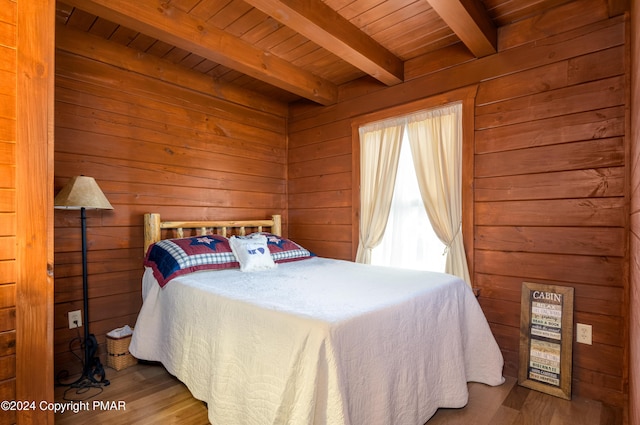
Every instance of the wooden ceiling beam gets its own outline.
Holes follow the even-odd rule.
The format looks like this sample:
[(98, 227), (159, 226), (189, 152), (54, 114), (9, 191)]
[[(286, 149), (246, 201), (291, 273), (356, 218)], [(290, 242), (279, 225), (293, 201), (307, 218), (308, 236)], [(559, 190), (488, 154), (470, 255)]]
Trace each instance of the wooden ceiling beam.
[(467, 47), (476, 57), (482, 57), (497, 53), (497, 30), (480, 0), (427, 0), (431, 6)]
[(337, 12), (320, 0), (244, 0), (249, 4), (294, 30), (325, 49), (329, 51), (378, 80), (389, 86), (401, 83), (404, 78), (403, 61), (378, 43)]
[[(189, 89), (198, 91), (220, 99), (280, 117), (286, 117), (288, 113), (287, 104), (234, 85), (217, 82), (212, 78), (202, 73), (191, 70), (186, 70), (179, 65), (164, 59), (122, 45), (92, 34), (72, 29), (60, 24), (56, 24), (56, 49), (101, 62), (178, 86)], [(59, 64), (58, 58), (55, 65)]]
[(65, 0), (65, 3), (85, 11), (181, 48), (270, 84), (324, 105), (330, 105), (337, 102), (338, 92), (337, 86), (332, 83), (229, 34), (202, 20), (197, 19), (161, 0)]

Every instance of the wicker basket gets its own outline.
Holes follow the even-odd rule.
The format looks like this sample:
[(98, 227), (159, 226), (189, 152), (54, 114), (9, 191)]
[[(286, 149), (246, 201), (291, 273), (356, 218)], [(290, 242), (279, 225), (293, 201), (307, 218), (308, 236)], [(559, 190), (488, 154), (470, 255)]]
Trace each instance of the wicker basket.
[(108, 336), (106, 337), (107, 343), (107, 366), (112, 368), (118, 371), (124, 369), (137, 363), (137, 359), (130, 354), (129, 347), (132, 335), (116, 338)]

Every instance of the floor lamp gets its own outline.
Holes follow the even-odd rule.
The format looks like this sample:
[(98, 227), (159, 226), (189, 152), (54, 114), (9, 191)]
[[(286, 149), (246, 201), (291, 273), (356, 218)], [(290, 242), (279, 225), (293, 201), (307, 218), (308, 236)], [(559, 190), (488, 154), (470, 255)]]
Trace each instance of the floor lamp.
[[(98, 358), (94, 357), (97, 346), (94, 335), (90, 334), (89, 329), (88, 286), (86, 230), (86, 209), (103, 209), (112, 210), (113, 208), (99, 187), (94, 178), (85, 176), (77, 176), (72, 178), (56, 196), (54, 202), (54, 208), (61, 209), (80, 210), (81, 214), (82, 249), (83, 293), (84, 347), (84, 362), (82, 376), (70, 385), (79, 387), (99, 384), (108, 385), (109, 381), (104, 380), (104, 372)], [(96, 379), (95, 375), (101, 375), (101, 379)], [(95, 370), (97, 365), (100, 370)]]

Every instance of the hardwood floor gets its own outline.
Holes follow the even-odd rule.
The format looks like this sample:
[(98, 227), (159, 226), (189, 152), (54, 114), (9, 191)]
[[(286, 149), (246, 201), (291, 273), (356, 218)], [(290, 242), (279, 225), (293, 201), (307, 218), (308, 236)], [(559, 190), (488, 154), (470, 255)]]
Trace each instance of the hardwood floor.
[(428, 421), (427, 425), (546, 425), (623, 425), (623, 414), (622, 409), (604, 405), (600, 402), (575, 397), (570, 401), (558, 398), (522, 387), (517, 384), (515, 378), (508, 377), (506, 383), (499, 387), (490, 387), (483, 384), (469, 383), (469, 404), (463, 409), (439, 409), (433, 417)]
[[(57, 403), (67, 400), (81, 400), (89, 403), (88, 409), (75, 413), (71, 411), (56, 415), (56, 424), (107, 424), (111, 425), (152, 424), (200, 425), (209, 424), (206, 405), (192, 397), (188, 389), (160, 365), (141, 363), (119, 371), (107, 367), (106, 373), (111, 385), (79, 391), (63, 387), (57, 387), (55, 394)], [(110, 409), (111, 405), (102, 410), (99, 405), (94, 408), (94, 403), (99, 401), (116, 402), (116, 408)], [(117, 402), (125, 402), (124, 409), (117, 410)]]
[[(111, 383), (101, 389), (93, 388), (83, 391), (61, 387), (56, 388), (56, 401), (73, 400), (85, 402), (69, 404), (84, 409), (76, 413), (70, 411), (56, 415), (56, 423), (60, 425), (92, 424), (127, 425), (133, 424), (192, 425), (208, 424), (206, 404), (193, 398), (187, 388), (158, 364), (139, 364), (120, 371), (107, 368), (107, 377)], [(495, 388), (475, 383), (469, 383), (469, 404), (461, 409), (439, 409), (426, 425), (623, 425), (623, 409), (604, 405), (599, 402), (574, 397), (572, 401), (564, 400), (518, 386), (514, 378), (508, 378), (504, 385)]]

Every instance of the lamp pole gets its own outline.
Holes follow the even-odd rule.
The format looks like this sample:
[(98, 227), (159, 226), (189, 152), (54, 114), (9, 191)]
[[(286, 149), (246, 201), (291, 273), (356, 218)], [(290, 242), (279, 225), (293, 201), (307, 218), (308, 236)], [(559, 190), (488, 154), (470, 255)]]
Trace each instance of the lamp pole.
[[(73, 387), (82, 387), (96, 384), (109, 385), (109, 381), (105, 379), (105, 374), (104, 369), (100, 363), (94, 361), (94, 357), (97, 346), (97, 342), (94, 335), (90, 334), (89, 328), (88, 287), (87, 245), (86, 236), (86, 207), (80, 207), (81, 217), (82, 252), (83, 304), (84, 336), (84, 364), (82, 376), (70, 385)], [(96, 379), (96, 375), (100, 375), (100, 380)]]
[(89, 338), (90, 338), (89, 327), (88, 300), (88, 278), (87, 255), (86, 226), (86, 209), (81, 206), (81, 224), (82, 246), (82, 255), (83, 301), (84, 338), (84, 364), (83, 377), (88, 377), (91, 381), (91, 358)]

